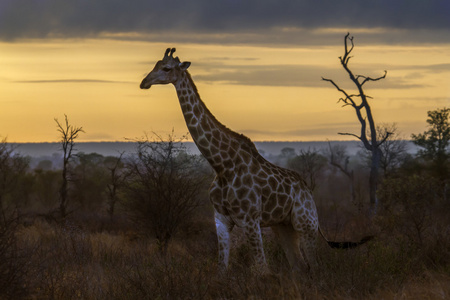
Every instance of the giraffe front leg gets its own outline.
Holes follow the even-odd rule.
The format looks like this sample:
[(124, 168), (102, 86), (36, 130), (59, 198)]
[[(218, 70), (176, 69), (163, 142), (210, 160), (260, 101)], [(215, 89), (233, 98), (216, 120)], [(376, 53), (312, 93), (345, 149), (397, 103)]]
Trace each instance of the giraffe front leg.
[(262, 236), (259, 222), (255, 222), (246, 225), (244, 228), (245, 233), (251, 248), (254, 254), (255, 267), (255, 271), (260, 274), (268, 274), (269, 270), (264, 253)]
[(216, 231), (218, 240), (219, 260), (219, 271), (224, 272), (227, 270), (229, 262), (229, 254), (230, 248), (229, 241), (230, 233), (234, 225), (229, 218), (221, 214), (216, 211), (215, 213), (215, 217)]

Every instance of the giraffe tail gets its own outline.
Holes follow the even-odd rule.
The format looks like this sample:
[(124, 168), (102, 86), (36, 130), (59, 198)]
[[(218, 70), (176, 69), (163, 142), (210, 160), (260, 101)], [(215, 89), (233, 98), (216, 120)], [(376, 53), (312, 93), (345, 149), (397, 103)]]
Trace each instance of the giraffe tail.
[(319, 228), (319, 233), (328, 244), (331, 248), (344, 249), (350, 249), (355, 248), (373, 239), (375, 237), (373, 236), (367, 236), (361, 239), (360, 241), (356, 242), (347, 241), (339, 242), (331, 241), (327, 240), (322, 231), (320, 227)]

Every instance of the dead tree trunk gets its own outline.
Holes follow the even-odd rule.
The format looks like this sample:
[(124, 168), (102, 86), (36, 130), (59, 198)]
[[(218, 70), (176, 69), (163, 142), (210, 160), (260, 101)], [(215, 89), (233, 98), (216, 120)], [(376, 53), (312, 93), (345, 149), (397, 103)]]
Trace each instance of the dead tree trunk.
[[(381, 156), (381, 152), (380, 145), (384, 143), (391, 133), (388, 132), (379, 142), (377, 139), (376, 128), (370, 105), (368, 101), (371, 97), (366, 94), (363, 89), (364, 84), (371, 81), (377, 81), (385, 78), (388, 71), (385, 71), (384, 75), (377, 78), (373, 78), (361, 75), (355, 75), (350, 69), (348, 64), (351, 57), (350, 55), (354, 47), (353, 39), (348, 32), (344, 40), (345, 51), (344, 56), (339, 57), (341, 63), (343, 67), (356, 87), (358, 92), (354, 94), (350, 94), (338, 86), (332, 79), (322, 78), (322, 80), (329, 82), (340, 92), (345, 96), (338, 100), (343, 102), (345, 106), (352, 106), (355, 110), (358, 119), (361, 125), (361, 130), (360, 135), (349, 133), (338, 133), (342, 135), (350, 135), (360, 139), (366, 149), (372, 152), (372, 160), (369, 183), (370, 193), (369, 191), (371, 211), (373, 215), (376, 213), (378, 202), (376, 194), (378, 179), (378, 171), (380, 166)], [(369, 132), (370, 138), (366, 137)], [(357, 103), (357, 99), (361, 101)], [(369, 127), (367, 130), (367, 123)]]
[(61, 134), (61, 138), (60, 142), (63, 153), (63, 162), (62, 179), (62, 183), (60, 189), (60, 196), (59, 211), (62, 218), (65, 218), (67, 214), (67, 208), (68, 186), (68, 173), (69, 163), (72, 157), (72, 151), (74, 150), (75, 140), (78, 136), (80, 132), (84, 132), (82, 127), (75, 127), (69, 124), (68, 119), (66, 114), (65, 117), (65, 126), (61, 125), (55, 117), (55, 121), (57, 124), (57, 131)]

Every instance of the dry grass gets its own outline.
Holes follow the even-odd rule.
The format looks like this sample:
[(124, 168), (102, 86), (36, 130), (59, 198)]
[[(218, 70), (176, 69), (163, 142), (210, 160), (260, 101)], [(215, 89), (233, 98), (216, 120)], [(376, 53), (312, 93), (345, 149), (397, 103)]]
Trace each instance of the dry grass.
[[(154, 239), (139, 235), (123, 224), (123, 231), (116, 225), (113, 230), (99, 229), (113, 227), (92, 222), (87, 226), (80, 226), (78, 221), (86, 218), (73, 219), (75, 225), (69, 226), (38, 220), (31, 225), (16, 228), (17, 246), (25, 253), (29, 253), (28, 263), (22, 277), (22, 293), (9, 298), (44, 299), (380, 299), (448, 299), (450, 295), (450, 240), (447, 227), (436, 227), (435, 235), (430, 228), (427, 245), (414, 245), (406, 238), (381, 233), (374, 241), (354, 250), (342, 251), (329, 249), (323, 242), (318, 244), (319, 270), (311, 276), (307, 274), (295, 275), (291, 274), (282, 250), (275, 241), (270, 231), (265, 231), (265, 249), (273, 275), (255, 276), (250, 267), (251, 255), (240, 231), (233, 232), (233, 243), (230, 272), (221, 276), (217, 274), (216, 249), (213, 223), (204, 221), (193, 225), (189, 231), (181, 233), (171, 243), (167, 256), (162, 256)], [(347, 228), (341, 228), (349, 235), (355, 224), (347, 223)], [(25, 266), (18, 264), (18, 269)]]

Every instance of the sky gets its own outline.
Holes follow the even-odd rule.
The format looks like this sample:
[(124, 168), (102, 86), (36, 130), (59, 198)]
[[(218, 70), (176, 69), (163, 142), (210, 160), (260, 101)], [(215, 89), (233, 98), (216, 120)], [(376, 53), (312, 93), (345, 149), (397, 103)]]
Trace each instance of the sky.
[(387, 72), (386, 79), (364, 85), (376, 124), (396, 124), (401, 137), (409, 139), (411, 134), (426, 131), (427, 111), (450, 106), (450, 0), (382, 0), (372, 1), (350, 0), (221, 0), (160, 1), (148, 0), (0, 0), (0, 136), (11, 142), (55, 142), (59, 139), (55, 118), (62, 122), (67, 114), (70, 124), (85, 129), (77, 141), (124, 141), (141, 137), (146, 133), (155, 132), (164, 136), (174, 130), (179, 137), (187, 132), (174, 87), (170, 85), (155, 86), (148, 90), (140, 90), (139, 85), (142, 79), (162, 57), (166, 48), (175, 46), (180, 60), (192, 62), (189, 70), (203, 100), (216, 118), (232, 130), (243, 133), (255, 141), (303, 141), (354, 140), (354, 137), (338, 135), (339, 131), (359, 134), (360, 127), (353, 109), (338, 102), (341, 95), (330, 83), (320, 80), (324, 77), (332, 79), (351, 93), (355, 90), (338, 60), (344, 53), (344, 37), (349, 31), (355, 44), (349, 66), (355, 74), (378, 77)]

